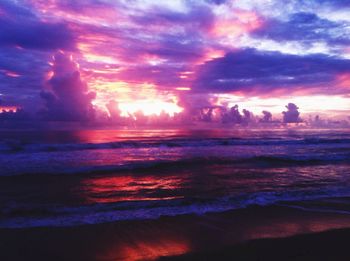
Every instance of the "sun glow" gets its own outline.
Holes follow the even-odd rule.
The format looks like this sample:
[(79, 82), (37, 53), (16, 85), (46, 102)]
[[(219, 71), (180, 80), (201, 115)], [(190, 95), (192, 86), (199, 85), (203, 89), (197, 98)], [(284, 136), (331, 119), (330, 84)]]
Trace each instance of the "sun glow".
[(159, 116), (164, 113), (172, 117), (176, 114), (182, 112), (183, 108), (179, 106), (174, 102), (167, 102), (159, 100), (136, 100), (134, 101), (118, 103), (118, 107), (121, 112), (119, 116), (126, 117), (132, 117), (136, 118), (136, 114), (140, 113), (145, 116)]
[[(175, 93), (163, 92), (158, 90), (154, 84), (146, 83), (141, 84), (124, 82), (105, 82), (101, 80), (96, 81), (91, 83), (92, 88), (97, 94), (97, 99), (92, 103), (101, 109), (103, 107), (105, 111), (108, 110), (106, 106), (112, 99), (115, 103), (114, 107), (116, 113), (121, 117), (128, 118), (133, 118), (135, 121), (139, 116), (144, 116), (148, 117), (153, 116), (160, 117), (164, 116), (173, 117), (177, 114), (182, 112), (185, 109), (178, 105), (178, 98)], [(189, 90), (189, 88), (185, 88), (184, 90)]]
[(0, 106), (0, 113), (7, 112), (17, 112), (19, 108), (16, 106)]

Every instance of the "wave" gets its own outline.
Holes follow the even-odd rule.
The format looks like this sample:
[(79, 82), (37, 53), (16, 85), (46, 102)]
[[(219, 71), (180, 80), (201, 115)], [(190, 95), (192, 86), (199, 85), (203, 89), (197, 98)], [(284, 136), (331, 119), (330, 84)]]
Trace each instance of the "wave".
[[(63, 227), (113, 222), (117, 221), (155, 219), (165, 216), (174, 216), (188, 214), (203, 214), (211, 212), (222, 212), (230, 210), (241, 209), (253, 206), (281, 205), (293, 207), (298, 207), (287, 203), (291, 202), (326, 199), (324, 198), (346, 197), (350, 197), (350, 192), (348, 188), (334, 189), (325, 190), (301, 191), (275, 192), (261, 192), (243, 195), (225, 197), (205, 200), (201, 199), (180, 199), (168, 200), (146, 201), (134, 201), (111, 203), (98, 204), (76, 207), (49, 207), (40, 209), (17, 206), (10, 208), (2, 208), (0, 212), (3, 217), (0, 221), (0, 228), (13, 228), (46, 227), (50, 226), (57, 227)], [(334, 209), (335, 212), (341, 211), (350, 215), (350, 211)], [(305, 206), (300, 209), (309, 210)], [(326, 211), (332, 211), (329, 207)], [(310, 209), (314, 212), (318, 209)], [(21, 211), (17, 211), (19, 207)], [(324, 212), (324, 209), (319, 210)]]
[(207, 138), (205, 139), (159, 139), (143, 141), (145, 140), (122, 141), (101, 143), (75, 143), (53, 144), (36, 144), (26, 143), (14, 140), (7, 140), (0, 142), (0, 153), (11, 153), (26, 152), (30, 153), (37, 152), (75, 151), (80, 150), (118, 149), (121, 148), (158, 148), (191, 147), (225, 146), (245, 145), (252, 146), (263, 146), (304, 145), (338, 144), (350, 145), (350, 139), (346, 138), (345, 139), (337, 138), (309, 138), (289, 140), (281, 139), (250, 139), (228, 138)]
[(134, 173), (144, 173), (173, 170), (171, 171), (191, 170), (195, 171), (198, 167), (218, 165), (229, 166), (236, 168), (261, 168), (303, 166), (325, 165), (338, 164), (344, 164), (348, 165), (350, 161), (350, 153), (340, 153), (333, 155), (328, 154), (278, 155), (262, 155), (254, 156), (240, 155), (215, 157), (211, 156), (184, 158), (169, 160), (164, 160), (158, 159), (150, 161), (145, 161), (123, 162), (119, 164), (109, 165), (69, 166), (68, 168), (64, 166), (60, 167), (55, 165), (53, 166), (46, 165), (42, 166), (35, 166), (29, 171), (27, 166), (23, 167), (19, 166), (17, 170), (11, 168), (9, 172), (3, 170), (0, 177), (6, 177), (26, 175), (33, 175), (37, 176), (44, 175), (91, 175), (95, 174), (124, 173), (130, 171)]

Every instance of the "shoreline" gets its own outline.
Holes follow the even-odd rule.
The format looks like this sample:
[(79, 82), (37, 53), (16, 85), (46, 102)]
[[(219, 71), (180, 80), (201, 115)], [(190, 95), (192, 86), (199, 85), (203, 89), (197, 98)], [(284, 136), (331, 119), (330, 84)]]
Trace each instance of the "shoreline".
[(171, 217), (162, 217), (156, 220), (122, 221), (110, 223), (69, 227), (50, 227), (15, 229), (0, 229), (0, 260), (9, 260), (13, 261), (26, 260), (147, 260), (155, 260), (162, 258), (185, 260), (203, 257), (203, 253), (210, 256), (221, 255), (241, 255), (242, 258), (247, 249), (255, 249), (263, 255), (274, 254), (269, 252), (277, 244), (282, 244), (287, 239), (294, 236), (309, 238), (309, 234), (313, 235), (314, 241), (318, 242), (319, 234), (324, 242), (335, 242), (339, 240), (334, 236), (323, 235), (324, 231), (339, 229), (345, 234), (340, 238), (350, 238), (350, 215), (338, 213), (324, 213), (307, 211), (283, 206), (253, 206), (245, 209), (235, 210), (219, 213), (208, 213), (204, 215), (186, 215)]
[(307, 261), (334, 260), (338, 261), (350, 259), (350, 253), (348, 249), (348, 243), (350, 239), (350, 228), (344, 229), (335, 229), (319, 232), (305, 234), (301, 234), (288, 237), (278, 238), (269, 238), (255, 239), (230, 246), (226, 246), (212, 251), (201, 251), (188, 253), (183, 255), (162, 257), (157, 260), (161, 261), (201, 260), (243, 260), (247, 261), (276, 260), (280, 261), (295, 260), (293, 261), (302, 260)]

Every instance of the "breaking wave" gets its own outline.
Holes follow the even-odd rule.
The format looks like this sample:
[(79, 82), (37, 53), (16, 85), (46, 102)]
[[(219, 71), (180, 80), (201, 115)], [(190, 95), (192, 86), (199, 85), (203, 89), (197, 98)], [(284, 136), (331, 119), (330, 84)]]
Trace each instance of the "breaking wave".
[[(96, 204), (84, 206), (70, 207), (51, 207), (36, 209), (35, 206), (23, 208), (22, 206), (15, 206), (1, 209), (0, 212), (3, 217), (0, 221), (0, 228), (15, 228), (38, 227), (45, 227), (49, 226), (60, 227), (105, 223), (117, 221), (155, 219), (165, 216), (174, 216), (188, 214), (201, 214), (247, 208), (251, 206), (265, 206), (277, 204), (287, 206), (291, 202), (313, 200), (335, 197), (346, 197), (350, 196), (350, 190), (347, 188), (340, 189), (336, 189), (304, 191), (270, 192), (261, 192), (230, 197), (226, 197), (203, 200), (189, 199), (160, 200), (144, 201), (131, 201), (111, 203)], [(343, 210), (342, 213), (350, 214), (349, 210)], [(334, 208), (334, 212), (342, 211)], [(328, 213), (333, 210), (327, 209)], [(311, 210), (317, 211), (315, 208)], [(307, 208), (302, 209), (307, 210)]]

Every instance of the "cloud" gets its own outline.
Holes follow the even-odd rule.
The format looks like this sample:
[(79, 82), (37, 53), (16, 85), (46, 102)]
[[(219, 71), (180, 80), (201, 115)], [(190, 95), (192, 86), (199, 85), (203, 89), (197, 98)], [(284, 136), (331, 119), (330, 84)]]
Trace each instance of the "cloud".
[(121, 113), (118, 107), (118, 103), (114, 100), (110, 100), (106, 105), (107, 111), (108, 109), (109, 116), (111, 120), (120, 120), (120, 115)]
[(347, 0), (301, 0), (302, 3), (307, 4), (314, 3), (312, 4), (322, 5), (326, 5), (331, 6), (336, 8), (337, 7), (350, 7), (350, 2)]
[[(81, 74), (74, 77), (73, 71), (78, 71), (74, 67), (69, 70), (69, 85), (77, 86), (82, 77), (98, 95), (94, 103), (103, 108), (112, 99), (118, 104), (125, 100), (134, 100), (142, 91), (147, 96), (143, 86), (152, 85), (153, 97), (174, 96), (190, 112), (215, 104), (211, 99), (217, 94), (235, 95), (247, 98), (251, 96), (268, 96), (274, 98), (292, 95), (349, 95), (348, 73), (350, 75), (350, 51), (348, 47), (350, 39), (348, 8), (348, 1), (334, 0), (295, 0), (286, 2), (274, 0), (208, 0), (188, 1), (122, 0), (118, 1), (90, 0), (85, 1), (37, 0), (17, 1), (5, 0), (0, 2), (0, 91), (2, 98), (34, 111), (40, 103), (40, 92), (44, 83), (48, 80), (50, 56), (59, 50), (72, 53), (82, 67)], [(42, 93), (45, 102), (52, 101), (56, 106), (46, 105), (46, 116), (69, 114), (59, 112), (57, 103), (70, 104), (64, 96), (51, 80), (48, 84), (52, 91)], [(89, 111), (92, 99), (80, 98), (86, 101), (82, 107)], [(89, 92), (85, 89), (75, 96), (83, 97)], [(75, 118), (82, 118), (83, 113), (77, 111)], [(264, 108), (252, 110), (258, 112)]]
[(260, 120), (260, 122), (265, 122), (263, 123), (270, 122), (272, 119), (272, 113), (268, 111), (264, 111), (266, 110), (262, 111), (263, 116)]
[(69, 50), (73, 50), (75, 47), (74, 37), (66, 24), (57, 22), (47, 22), (43, 21), (27, 8), (4, 1), (6, 2), (0, 4), (0, 9), (4, 11), (4, 15), (0, 16), (0, 46), (8, 46), (32, 49), (45, 50), (55, 50), (60, 49)]
[(347, 24), (334, 22), (323, 18), (318, 17), (315, 13), (298, 12), (291, 15), (286, 22), (284, 21), (276, 19), (269, 19), (265, 21), (265, 25), (252, 33), (253, 36), (264, 39), (271, 39), (277, 41), (296, 41), (307, 42), (311, 44), (318, 41), (326, 42), (330, 44), (350, 44), (350, 39), (343, 33), (347, 31)]
[(212, 60), (202, 65), (197, 74), (197, 78), (192, 86), (195, 92), (219, 93), (230, 92), (251, 93), (257, 95), (265, 95), (267, 92), (276, 91), (288, 93), (302, 89), (304, 93), (310, 92), (323, 93), (338, 93), (337, 88), (332, 88), (335, 83), (337, 74), (350, 71), (350, 60), (342, 59), (335, 57), (320, 54), (314, 55), (303, 56), (283, 54), (276, 52), (259, 52), (253, 49), (244, 49), (229, 53), (224, 57)]
[(205, 0), (209, 3), (213, 3), (217, 5), (225, 4), (224, 3), (228, 0)]
[(42, 113), (47, 120), (78, 121), (92, 120), (94, 117), (94, 110), (91, 102), (95, 97), (95, 93), (88, 91), (87, 84), (81, 79), (77, 64), (73, 62), (72, 57), (62, 52), (58, 52), (54, 57), (53, 70), (53, 76), (48, 82), (48, 84), (51, 89), (50, 91), (42, 91), (41, 96), (45, 102), (45, 108)]
[(228, 116), (229, 116), (229, 121), (232, 122), (237, 123), (241, 123), (243, 118), (239, 110), (238, 105), (236, 105), (230, 108)]
[(10, 16), (16, 15), (16, 18), (19, 19), (26, 19), (35, 18), (35, 16), (30, 7), (23, 4), (20, 5), (15, 3), (15, 1), (1, 1), (0, 4), (0, 9), (2, 16), (6, 16), (8, 19), (12, 19), (12, 17)]
[(255, 122), (255, 118), (253, 113), (246, 109), (242, 109), (242, 115), (237, 104), (231, 107), (227, 105), (210, 105), (201, 107), (196, 109), (192, 111), (192, 118), (200, 121), (211, 122), (231, 123), (236, 124), (248, 125)]
[(286, 123), (294, 123), (301, 122), (300, 116), (300, 112), (298, 110), (299, 108), (293, 103), (288, 103), (287, 107), (286, 105), (287, 111), (282, 112), (283, 116), (283, 122)]
[(154, 7), (146, 12), (147, 14), (143, 13), (136, 16), (131, 16), (132, 20), (138, 24), (143, 25), (147, 23), (148, 26), (155, 26), (167, 28), (169, 31), (169, 26), (176, 26), (177, 28), (181, 27), (186, 30), (192, 30), (196, 31), (201, 30), (205, 31), (209, 29), (213, 24), (215, 18), (210, 7), (203, 5), (192, 5), (188, 7), (190, 8), (189, 12), (185, 12), (175, 11), (164, 8), (158, 7)]
[(73, 50), (74, 48), (74, 40), (72, 35), (68, 29), (65, 24), (55, 23), (46, 23), (35, 21), (28, 21), (24, 23), (19, 23), (16, 21), (9, 21), (5, 19), (0, 19), (0, 45), (11, 46), (17, 46), (23, 48), (46, 50), (58, 50), (56, 49)]

